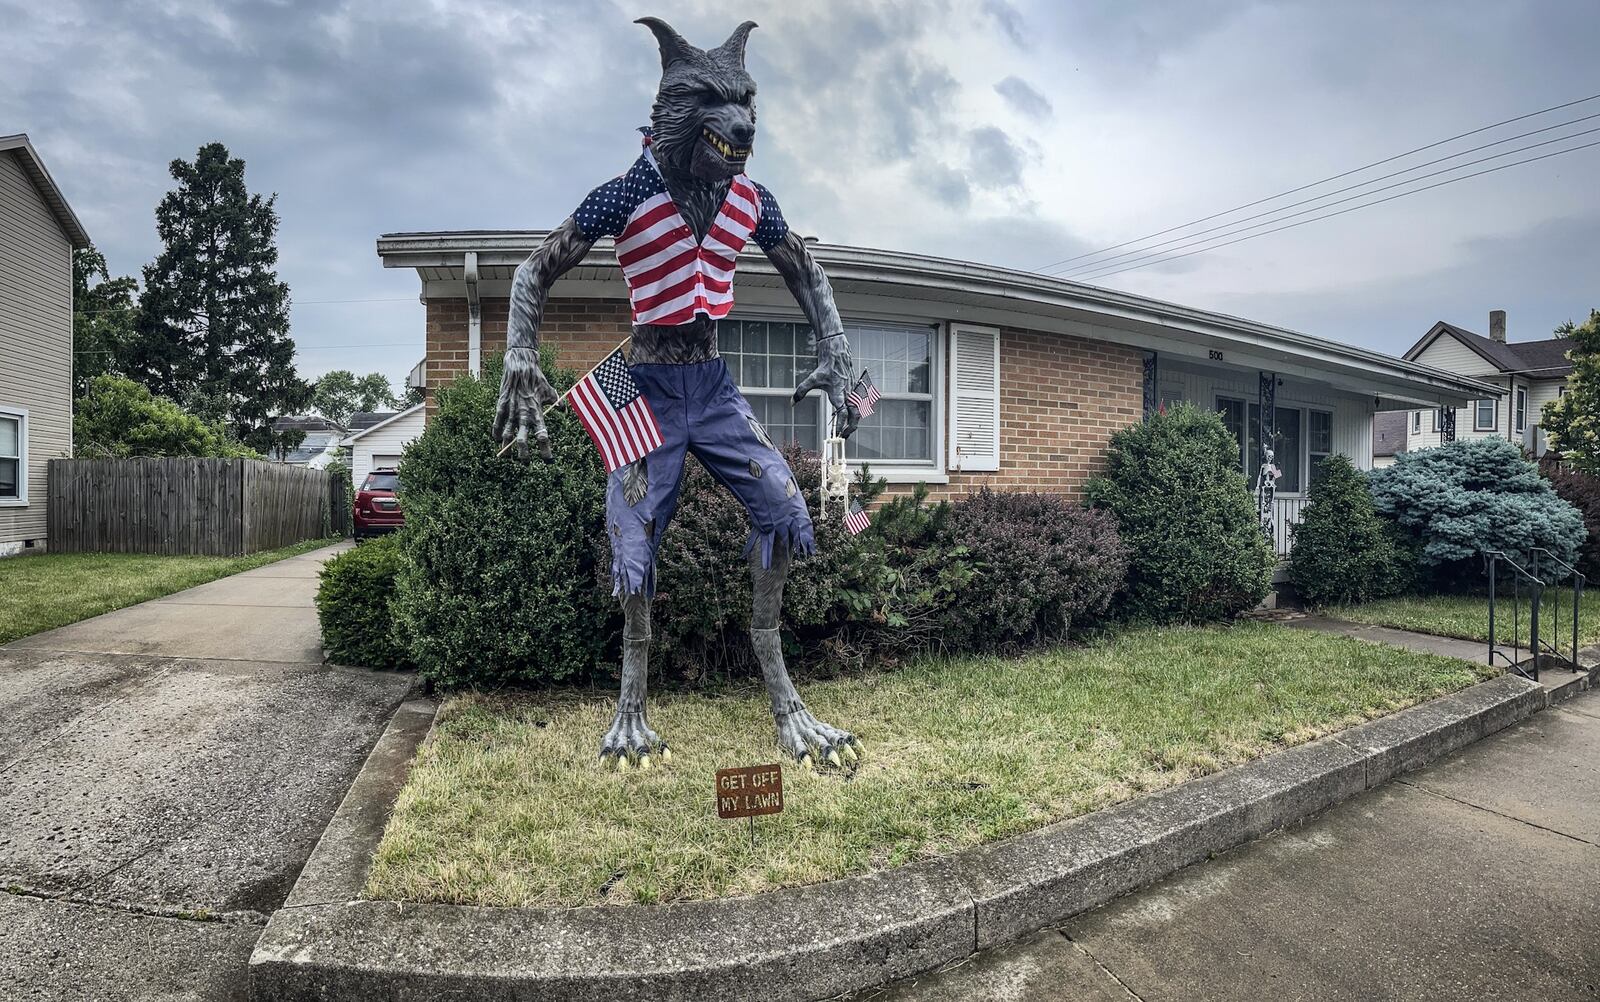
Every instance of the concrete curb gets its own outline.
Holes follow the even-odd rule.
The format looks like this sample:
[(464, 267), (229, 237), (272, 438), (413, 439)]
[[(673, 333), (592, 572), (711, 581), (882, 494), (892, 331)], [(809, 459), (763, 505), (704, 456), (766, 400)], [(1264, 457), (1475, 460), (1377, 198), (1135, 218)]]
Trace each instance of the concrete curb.
[(930, 970), (1067, 919), (1202, 859), (1296, 822), (1515, 723), (1548, 705), (1548, 694), (1537, 683), (1506, 676), (1200, 780), (994, 844), (894, 870), (747, 898), (656, 906), (598, 906), (570, 909), (505, 909), (356, 900), (385, 818), (405, 771), (392, 766), (389, 729), (341, 808), (284, 908), (275, 914), (251, 957), (251, 986), (256, 1001), (467, 998), (491, 1000), (777, 1000), (825, 998)]

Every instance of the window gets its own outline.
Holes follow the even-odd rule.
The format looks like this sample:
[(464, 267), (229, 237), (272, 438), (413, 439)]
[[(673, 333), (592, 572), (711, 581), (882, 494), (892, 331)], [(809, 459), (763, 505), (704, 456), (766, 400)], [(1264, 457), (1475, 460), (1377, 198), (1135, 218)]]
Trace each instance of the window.
[[(1272, 446), (1276, 463), (1281, 473), (1276, 490), (1283, 493), (1298, 493), (1302, 490), (1303, 476), (1308, 457), (1306, 436), (1302, 434), (1302, 409), (1280, 405), (1275, 408), (1275, 429)], [(1218, 397), (1217, 408), (1225, 426), (1241, 444), (1241, 466), (1253, 491), (1260, 471), (1261, 453), (1259, 444), (1260, 408), (1255, 402), (1247, 405), (1242, 400)], [(1316, 455), (1316, 459), (1325, 458), (1331, 451), (1331, 415), (1325, 412), (1309, 412), (1326, 423), (1320, 426), (1325, 433), (1321, 438), (1314, 437), (1318, 426), (1313, 424), (1311, 442), (1313, 447), (1327, 450)]]
[(1565, 395), (1567, 391), (1567, 388), (1565, 384), (1561, 384), (1563, 385), (1558, 386), (1557, 391), (1558, 397), (1561, 397)]
[(1474, 413), (1474, 431), (1490, 431), (1495, 430), (1497, 417), (1497, 402), (1492, 399), (1480, 399), (1475, 402)]
[[(1275, 410), (1275, 428), (1272, 445), (1274, 460), (1282, 474), (1275, 485), (1279, 493), (1299, 493), (1302, 488), (1302, 468), (1305, 455), (1302, 436), (1301, 411), (1297, 408), (1277, 406)], [(1250, 405), (1252, 429), (1259, 428), (1260, 413), (1258, 405)], [(1252, 485), (1259, 469), (1259, 449), (1256, 461), (1251, 471)]]
[(1244, 453), (1245, 433), (1245, 405), (1242, 400), (1227, 398), (1218, 398), (1217, 408), (1227, 429), (1240, 444), (1240, 461), (1241, 469), (1248, 469), (1248, 462)]
[(18, 412), (0, 412), (0, 503), (26, 504), (26, 435), (25, 414)]
[(1312, 410), (1307, 413), (1307, 438), (1309, 485), (1314, 488), (1322, 478), (1323, 472), (1320, 468), (1320, 463), (1332, 454), (1332, 413)]
[(1519, 433), (1524, 432), (1526, 427), (1527, 393), (1526, 388), (1517, 388), (1515, 395), (1515, 430)]
[[(933, 326), (873, 323), (845, 324), (856, 368), (868, 370), (881, 395), (872, 416), (864, 420), (847, 443), (847, 457), (876, 464), (929, 466), (935, 464), (935, 339)], [(819, 392), (791, 408), (790, 401), (795, 385), (813, 370), (816, 363), (809, 325), (799, 322), (738, 318), (719, 322), (718, 348), (735, 380), (757, 417), (776, 443), (793, 442), (813, 451), (820, 451), (829, 409)]]
[(1412, 413), (1411, 430), (1413, 434), (1420, 434), (1422, 429), (1422, 411), (1417, 411)]

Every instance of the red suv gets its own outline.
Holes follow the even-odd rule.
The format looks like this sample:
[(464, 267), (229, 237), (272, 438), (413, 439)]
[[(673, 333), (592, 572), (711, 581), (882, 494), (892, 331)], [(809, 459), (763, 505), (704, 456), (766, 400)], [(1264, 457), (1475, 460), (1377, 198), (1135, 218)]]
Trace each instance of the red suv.
[(354, 506), (354, 536), (357, 541), (373, 536), (398, 530), (405, 522), (396, 493), (398, 485), (397, 471), (390, 469), (375, 469), (368, 474), (356, 496)]

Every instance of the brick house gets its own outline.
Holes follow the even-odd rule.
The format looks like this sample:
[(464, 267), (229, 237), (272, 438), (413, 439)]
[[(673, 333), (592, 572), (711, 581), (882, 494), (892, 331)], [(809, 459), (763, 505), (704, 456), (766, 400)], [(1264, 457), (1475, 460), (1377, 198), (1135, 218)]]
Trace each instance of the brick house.
[[(1042, 275), (914, 254), (816, 243), (812, 251), (831, 277), (857, 365), (869, 369), (884, 398), (849, 443), (849, 455), (898, 486), (926, 482), (937, 496), (956, 496), (980, 486), (1077, 494), (1100, 467), (1111, 434), (1156, 408), (1182, 399), (1217, 409), (1241, 441), (1241, 469), (1254, 478), (1263, 430), (1274, 444), (1284, 475), (1278, 484), (1279, 522), (1296, 517), (1316, 461), (1333, 452), (1348, 455), (1360, 468), (1371, 468), (1374, 412), (1498, 394), (1491, 386), (1417, 363), (1265, 325)], [(438, 387), (504, 350), (510, 280), (543, 232), (387, 233), (376, 244), (385, 267), (416, 269), (426, 307), (425, 385), (429, 400)], [(814, 363), (805, 322), (774, 268), (758, 252), (741, 257), (734, 312), (720, 325), (719, 350), (772, 437), (818, 448), (828, 414), (818, 393), (791, 409), (789, 394)], [(630, 332), (626, 291), (608, 239), (555, 286), (545, 317), (542, 340), (556, 347), (560, 364), (582, 371), (596, 363)]]

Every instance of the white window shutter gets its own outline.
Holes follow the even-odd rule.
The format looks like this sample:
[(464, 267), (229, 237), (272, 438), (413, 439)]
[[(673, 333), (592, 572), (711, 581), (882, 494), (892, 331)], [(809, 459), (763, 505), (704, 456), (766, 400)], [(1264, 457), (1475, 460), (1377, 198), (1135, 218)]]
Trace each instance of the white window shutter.
[(952, 325), (950, 333), (951, 348), (950, 469), (971, 472), (990, 472), (999, 470), (1000, 449), (999, 331), (991, 328)]

